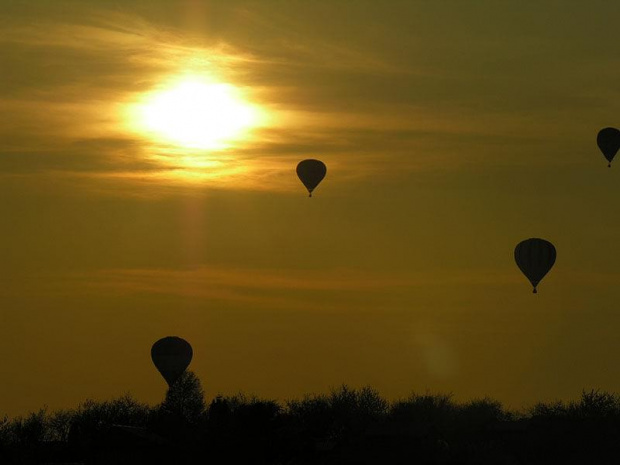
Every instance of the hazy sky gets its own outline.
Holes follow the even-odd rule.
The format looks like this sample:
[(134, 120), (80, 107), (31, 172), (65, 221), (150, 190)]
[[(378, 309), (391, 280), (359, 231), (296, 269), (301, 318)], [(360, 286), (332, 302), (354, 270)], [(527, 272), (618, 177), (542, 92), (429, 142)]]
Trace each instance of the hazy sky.
[[(372, 385), (391, 399), (426, 390), (456, 393), (458, 400), (489, 395), (517, 408), (542, 400), (577, 397), (582, 388), (620, 389), (620, 241), (620, 166), (609, 169), (595, 142), (599, 128), (620, 125), (619, 3), (607, 1), (265, 1), (17, 1), (0, 1), (0, 413), (17, 414), (42, 407), (71, 407), (87, 398), (103, 399), (129, 392), (151, 404), (163, 399), (165, 383), (150, 361), (150, 344), (167, 334), (185, 337), (195, 349), (191, 368), (200, 376), (208, 396), (246, 392), (281, 400), (343, 384)], [(164, 95), (186, 79), (225, 83), (262, 118), (256, 124), (217, 148), (200, 148), (144, 129), (140, 110), (152, 96)], [(554, 242), (559, 259), (535, 296), (512, 260), (514, 245), (531, 236)], [(305, 158), (321, 158), (328, 166), (328, 175), (310, 200), (295, 174), (295, 164)], [(177, 110), (158, 113), (167, 123), (187, 126), (187, 117)]]

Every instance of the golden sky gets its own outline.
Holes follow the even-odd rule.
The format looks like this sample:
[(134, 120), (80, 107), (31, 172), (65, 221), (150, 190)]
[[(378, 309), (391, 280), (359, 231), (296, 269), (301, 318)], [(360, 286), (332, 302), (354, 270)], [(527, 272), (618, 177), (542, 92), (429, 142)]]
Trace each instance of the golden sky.
[[(619, 389), (620, 270), (620, 167), (609, 168), (596, 146), (596, 134), (603, 126), (620, 126), (620, 45), (617, 22), (620, 4), (607, 1), (542, 1), (528, 6), (516, 1), (240, 1), (160, 0), (128, 1), (1, 1), (0, 12), (0, 414), (73, 406), (87, 398), (105, 399), (128, 391), (152, 404), (163, 398), (165, 383), (150, 361), (150, 344), (167, 334), (185, 337), (195, 349), (191, 368), (199, 375), (209, 396), (243, 391), (281, 400), (343, 384), (372, 385), (390, 399), (426, 391), (454, 392), (459, 400), (489, 395), (517, 408), (542, 400), (577, 397), (582, 388)], [(513, 261), (514, 245), (531, 236), (554, 242), (559, 258), (535, 296)], [(328, 167), (328, 175), (309, 200), (294, 170), (303, 158), (320, 158)], [(205, 138), (195, 120), (208, 120), (216, 135)], [(228, 113), (202, 112), (214, 97)]]

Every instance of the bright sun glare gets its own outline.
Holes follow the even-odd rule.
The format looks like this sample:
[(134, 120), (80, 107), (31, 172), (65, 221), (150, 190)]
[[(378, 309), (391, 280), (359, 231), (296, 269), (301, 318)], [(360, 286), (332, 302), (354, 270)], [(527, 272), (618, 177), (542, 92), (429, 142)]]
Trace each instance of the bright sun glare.
[(140, 108), (140, 127), (155, 137), (183, 147), (205, 149), (224, 149), (234, 140), (242, 139), (251, 128), (259, 123), (259, 110), (244, 100), (239, 90), (230, 84), (217, 83), (195, 79), (188, 79), (172, 84), (169, 88), (149, 94)]

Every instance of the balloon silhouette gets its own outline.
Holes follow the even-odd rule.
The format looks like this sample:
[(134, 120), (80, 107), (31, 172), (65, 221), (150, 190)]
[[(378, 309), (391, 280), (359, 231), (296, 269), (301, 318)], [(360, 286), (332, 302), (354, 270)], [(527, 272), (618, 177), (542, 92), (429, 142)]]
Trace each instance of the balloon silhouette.
[(309, 197), (312, 197), (312, 193), (313, 191), (325, 177), (327, 169), (325, 164), (318, 160), (312, 159), (308, 159), (300, 162), (297, 166), (296, 171), (299, 178), (309, 192)]
[(173, 336), (163, 338), (154, 343), (151, 349), (151, 356), (155, 366), (164, 378), (170, 387), (179, 379), (189, 365), (192, 359), (193, 353), (192, 347), (188, 342), (181, 338)]
[(620, 148), (620, 131), (616, 128), (608, 127), (599, 131), (597, 138), (597, 144), (599, 148), (605, 157), (608, 161), (608, 167), (611, 167), (611, 163), (616, 154)]
[(515, 249), (514, 254), (517, 265), (533, 286), (533, 293), (537, 293), (536, 287), (546, 274), (550, 271), (554, 264), (556, 259), (556, 248), (548, 241), (537, 238), (530, 238), (519, 243)]

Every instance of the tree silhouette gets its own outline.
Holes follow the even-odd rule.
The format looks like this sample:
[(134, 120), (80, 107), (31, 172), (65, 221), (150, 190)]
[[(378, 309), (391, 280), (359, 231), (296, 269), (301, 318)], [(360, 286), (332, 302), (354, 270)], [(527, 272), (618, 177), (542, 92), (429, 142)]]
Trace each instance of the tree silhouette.
[(168, 389), (165, 400), (161, 405), (161, 410), (177, 417), (190, 424), (197, 424), (202, 418), (205, 412), (205, 408), (204, 393), (199, 378), (191, 371), (185, 371), (177, 381)]
[(501, 464), (595, 463), (615, 465), (620, 452), (620, 395), (596, 390), (584, 391), (579, 400), (538, 403), (526, 411), (508, 411), (498, 402), (488, 398), (458, 403), (450, 395), (425, 393), (390, 403), (370, 387), (358, 389), (343, 386), (327, 394), (312, 395), (284, 404), (241, 394), (229, 397), (218, 396), (205, 408), (201, 384), (193, 373), (187, 372), (168, 392), (163, 403), (153, 407), (140, 403), (129, 395), (107, 401), (87, 401), (76, 408), (51, 413), (44, 409), (28, 415), (11, 419), (0, 417), (0, 464), (71, 463), (173, 463), (177, 464), (212, 463), (252, 463), (257, 465), (281, 463), (326, 464), (427, 463), (496, 465)]

